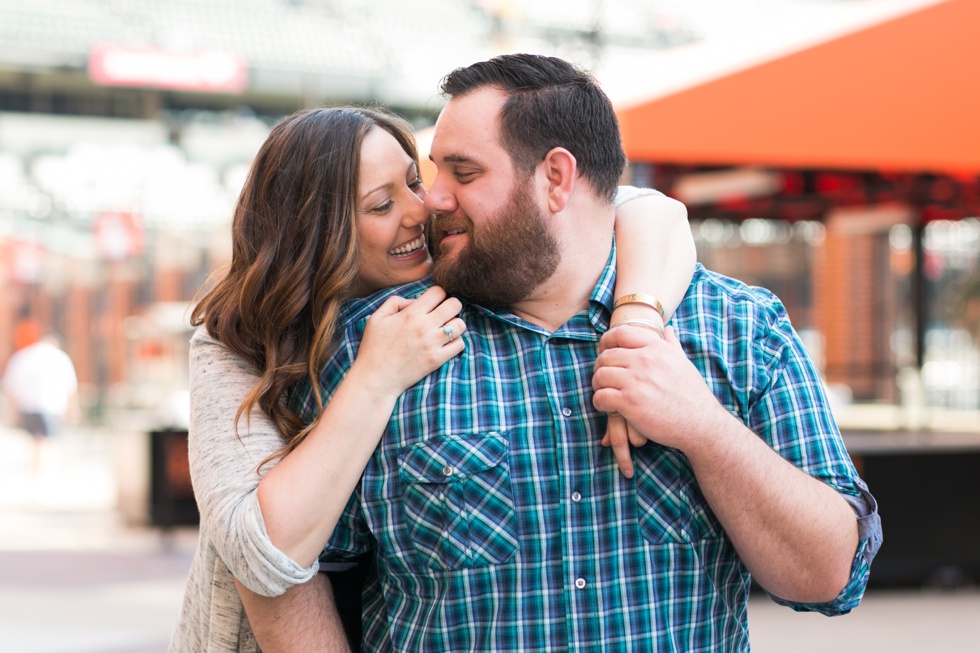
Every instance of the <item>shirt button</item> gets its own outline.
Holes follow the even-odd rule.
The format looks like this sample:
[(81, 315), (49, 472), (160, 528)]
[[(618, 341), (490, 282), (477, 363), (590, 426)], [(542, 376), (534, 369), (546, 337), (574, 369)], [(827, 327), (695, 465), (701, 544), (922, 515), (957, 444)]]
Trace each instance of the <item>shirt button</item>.
[(582, 497), (582, 495), (577, 491), (576, 491), (571, 494), (571, 500), (576, 503), (580, 502)]
[(451, 465), (447, 465), (443, 467), (442, 471), (443, 475), (448, 477), (453, 475), (455, 470), (454, 469)]
[(586, 580), (582, 578), (579, 578), (575, 580), (575, 587), (580, 590), (585, 588), (587, 583), (586, 584)]
[(565, 407), (561, 411), (564, 416), (567, 417), (571, 416), (572, 412), (571, 408)]

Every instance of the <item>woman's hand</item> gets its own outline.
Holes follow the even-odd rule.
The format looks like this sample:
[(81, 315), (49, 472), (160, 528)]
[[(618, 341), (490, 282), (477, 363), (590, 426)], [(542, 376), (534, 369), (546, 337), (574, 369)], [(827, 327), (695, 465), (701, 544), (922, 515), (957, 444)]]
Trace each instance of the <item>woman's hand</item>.
[(369, 319), (354, 366), (369, 374), (378, 385), (377, 390), (398, 395), (464, 350), (461, 334), (467, 329), (465, 324), (458, 316), (463, 304), (456, 298), (448, 298), (441, 287), (433, 286), (415, 300), (394, 296), (385, 301)]
[(356, 359), (305, 439), (270, 469), (258, 485), (258, 499), (268, 535), (273, 545), (304, 568), (314, 562), (342, 516), (348, 500), (386, 428), (396, 401), (404, 391), (464, 349), (460, 335), (467, 328), (458, 315), (463, 305), (455, 298), (447, 299), (444, 289), (434, 286), (414, 301), (395, 296), (385, 301), (369, 319)]

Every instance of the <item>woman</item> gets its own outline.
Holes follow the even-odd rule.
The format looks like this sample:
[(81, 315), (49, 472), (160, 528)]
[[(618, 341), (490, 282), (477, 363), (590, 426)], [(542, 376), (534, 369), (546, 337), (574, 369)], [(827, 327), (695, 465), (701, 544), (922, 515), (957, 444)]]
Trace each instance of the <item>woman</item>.
[[(302, 423), (283, 400), (300, 381), (314, 382), (331, 346), (336, 316), (344, 300), (426, 276), (432, 263), (423, 238), (427, 222), (415, 143), (407, 123), (385, 112), (354, 107), (299, 111), (275, 127), (257, 155), (237, 205), (232, 228), (233, 256), (228, 273), (199, 301), (192, 318), (198, 330), (191, 343), (191, 472), (201, 516), (200, 537), (171, 651), (228, 651), (257, 650), (235, 584), (250, 601), (275, 596), (317, 577), (317, 559), (380, 437), (399, 394), (462, 350), (465, 325), (457, 316), (462, 304), (434, 287), (415, 301), (392, 297), (369, 320), (357, 359), (334, 398), (311, 426)], [(658, 194), (632, 201), (617, 213), (620, 282), (616, 293), (651, 292), (672, 312), (684, 294), (694, 266), (694, 250), (683, 206)], [(612, 321), (639, 318), (662, 324), (656, 310), (637, 302), (618, 307)], [(610, 436), (623, 441), (626, 424), (611, 419)], [(652, 212), (665, 213), (663, 220), (649, 219)], [(313, 618), (335, 618), (331, 610)], [(262, 640), (268, 652), (278, 643)]]

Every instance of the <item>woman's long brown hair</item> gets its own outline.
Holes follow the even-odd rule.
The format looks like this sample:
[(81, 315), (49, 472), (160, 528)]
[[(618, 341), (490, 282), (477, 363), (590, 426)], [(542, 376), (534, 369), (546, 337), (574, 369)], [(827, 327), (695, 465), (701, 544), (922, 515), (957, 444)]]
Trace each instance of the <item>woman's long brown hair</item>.
[(337, 318), (343, 301), (350, 298), (357, 275), (359, 259), (356, 220), (361, 144), (366, 133), (375, 126), (389, 132), (417, 163), (418, 154), (409, 124), (382, 110), (349, 107), (299, 111), (276, 125), (256, 155), (237, 203), (232, 224), (232, 260), (224, 276), (195, 304), (190, 323), (205, 326), (209, 334), (256, 369), (260, 378), (235, 414), (236, 428), (243, 414), (247, 419), (256, 405), (268, 414), (285, 439), (285, 446), (269, 460), (289, 453), (305, 438), (310, 428), (287, 404), (286, 395), (304, 379), (313, 386), (319, 413), (323, 411), (317, 377), (334, 344)]

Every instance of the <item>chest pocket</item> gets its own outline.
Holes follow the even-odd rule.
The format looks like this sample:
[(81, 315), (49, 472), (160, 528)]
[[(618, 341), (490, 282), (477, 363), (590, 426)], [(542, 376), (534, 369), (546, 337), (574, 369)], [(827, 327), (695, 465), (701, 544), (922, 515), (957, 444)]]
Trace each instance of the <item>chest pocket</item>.
[(508, 439), (500, 433), (491, 432), (469, 436), (440, 436), (405, 447), (398, 452), (399, 478), (404, 483), (403, 504), (404, 514), (414, 547), (426, 566), (431, 569), (455, 569), (485, 566), (507, 561), (517, 551), (516, 520), (508, 463)]
[(692, 470), (684, 457), (679, 452), (648, 444), (634, 460), (639, 528), (644, 538), (654, 544), (683, 543), (720, 535), (721, 530), (696, 485)]

